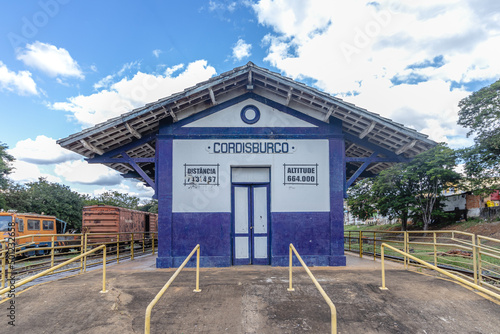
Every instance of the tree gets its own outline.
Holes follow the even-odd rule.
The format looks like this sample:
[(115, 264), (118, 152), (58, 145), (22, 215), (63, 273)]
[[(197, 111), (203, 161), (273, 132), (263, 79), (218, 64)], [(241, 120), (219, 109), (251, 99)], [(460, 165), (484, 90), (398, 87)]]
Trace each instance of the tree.
[(8, 148), (7, 145), (0, 143), (0, 190), (5, 189), (7, 188), (9, 179), (8, 181), (7, 175), (11, 173), (13, 169), (10, 163), (14, 161), (14, 157), (10, 155), (6, 152), (7, 148)]
[(373, 194), (372, 188), (373, 184), (373, 179), (367, 178), (358, 182), (352, 187), (348, 189), (348, 196), (347, 203), (350, 211), (353, 216), (357, 217), (362, 220), (365, 220), (370, 218), (377, 213), (376, 204), (376, 199)]
[(49, 182), (44, 178), (39, 178), (38, 182), (32, 182), (28, 183), (24, 186), (20, 185), (12, 185), (5, 194), (5, 198), (9, 209), (14, 209), (20, 212), (30, 212), (55, 216), (60, 219), (67, 222), (71, 228), (80, 228), (82, 221), (83, 196), (73, 191), (67, 186), (56, 183)]
[(151, 199), (151, 200), (139, 206), (138, 210), (152, 213), (158, 213), (158, 200), (154, 199)]
[(459, 103), (459, 117), (458, 124), (470, 129), (467, 135), (475, 135), (474, 142), (474, 146), (461, 151), (461, 155), (462, 159), (465, 163), (465, 171), (467, 175), (471, 180), (472, 190), (483, 190), (488, 191), (497, 187), (500, 182), (500, 83), (500, 79), (489, 86), (485, 87), (463, 99)]
[(415, 184), (414, 193), (417, 203), (414, 207), (415, 212), (420, 214), (424, 225), (424, 230), (427, 230), (439, 208), (438, 205), (443, 196), (441, 192), (450, 186), (456, 185), (460, 180), (460, 174), (454, 171), (456, 165), (457, 157), (455, 151), (449, 148), (443, 143), (442, 143), (431, 149), (418, 155), (409, 163), (405, 169), (408, 179)]
[(441, 143), (432, 149), (417, 155), (411, 162), (394, 165), (372, 179), (366, 179), (359, 182), (348, 191), (348, 203), (352, 214), (362, 219), (370, 218), (376, 211), (391, 218), (398, 217), (402, 222), (402, 229), (406, 231), (406, 222), (409, 215), (421, 217), (426, 231), (434, 218), (441, 215), (440, 208), (441, 199), (443, 198), (442, 191), (451, 185), (456, 185), (461, 175), (453, 170), (456, 166), (456, 152)]
[(394, 165), (383, 171), (374, 179), (374, 183), (372, 188), (376, 201), (376, 206), (380, 214), (387, 216), (391, 219), (396, 218), (400, 218), (403, 232), (407, 230), (407, 223), (410, 211), (416, 205), (415, 188), (415, 183), (413, 179), (409, 177), (406, 169), (407, 165), (402, 163)]
[(137, 197), (115, 191), (107, 191), (93, 198), (89, 198), (85, 199), (85, 205), (108, 205), (126, 208), (135, 210), (139, 210), (139, 203), (140, 199)]

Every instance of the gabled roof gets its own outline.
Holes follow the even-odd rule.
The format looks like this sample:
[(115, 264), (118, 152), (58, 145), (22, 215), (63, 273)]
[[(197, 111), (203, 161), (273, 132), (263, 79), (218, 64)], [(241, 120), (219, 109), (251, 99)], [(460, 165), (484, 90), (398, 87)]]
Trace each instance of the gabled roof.
[[(149, 141), (144, 138), (158, 131), (160, 120), (171, 118), (174, 122), (192, 115), (221, 102), (226, 101), (250, 91), (302, 112), (328, 123), (331, 116), (343, 122), (343, 131), (346, 135), (346, 156), (356, 158), (369, 157), (374, 151), (374, 147), (379, 147), (406, 158), (410, 158), (433, 147), (436, 143), (423, 134), (388, 119), (323, 92), (249, 62), (245, 65), (219, 75), (180, 92), (141, 107), (57, 141), (58, 145), (89, 158), (109, 152), (140, 139), (145, 143), (126, 151), (131, 158), (155, 157), (155, 140), (153, 135)], [(106, 163), (106, 165), (122, 173), (133, 172), (135, 168), (123, 163)], [(367, 172), (377, 173), (388, 167), (391, 163), (379, 162), (373, 164), (366, 169)], [(154, 163), (138, 163), (150, 177), (154, 177)], [(356, 170), (363, 162), (350, 162), (351, 166), (348, 170), (348, 178), (351, 170)]]

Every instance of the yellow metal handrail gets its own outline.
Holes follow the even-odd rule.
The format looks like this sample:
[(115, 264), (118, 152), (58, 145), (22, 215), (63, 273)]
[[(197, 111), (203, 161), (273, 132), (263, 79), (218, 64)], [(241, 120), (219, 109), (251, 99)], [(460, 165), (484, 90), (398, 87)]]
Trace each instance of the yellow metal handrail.
[[(14, 284), (14, 289), (28, 283), (38, 278), (49, 274), (55, 270), (60, 268), (84, 257), (99, 250), (104, 249), (103, 254), (103, 288), (101, 293), (107, 293), (106, 286), (106, 246), (102, 245), (94, 249), (62, 263), (39, 273), (35, 275), (20, 281)], [(0, 290), (0, 295), (1, 295), (11, 290), (11, 286)]]
[(289, 286), (288, 291), (296, 291), (292, 286), (292, 264), (293, 252), (301, 264), (325, 300), (329, 306), (331, 311), (331, 334), (337, 333), (337, 325), (336, 308), (335, 306), (316, 279), (302, 259), (293, 245), (294, 244), (290, 244), (289, 249), (290, 256), (289, 257)]
[(199, 285), (199, 270), (200, 248), (199, 243), (186, 258), (179, 268), (175, 272), (172, 276), (147, 307), (145, 317), (145, 334), (150, 334), (150, 327), (151, 315), (152, 309), (163, 295), (171, 284), (175, 279), (196, 251), (197, 253), (196, 276), (196, 288), (192, 292), (200, 292)]
[(401, 254), (413, 260), (430, 269), (436, 270), (438, 272), (473, 288), (489, 295), (500, 300), (500, 295), (493, 292), (469, 281), (468, 281), (450, 273), (449, 272), (420, 259), (408, 253), (402, 251), (385, 243), (381, 244), (381, 255), (382, 285), (381, 290), (388, 290), (385, 284), (384, 248), (387, 247), (392, 250)]

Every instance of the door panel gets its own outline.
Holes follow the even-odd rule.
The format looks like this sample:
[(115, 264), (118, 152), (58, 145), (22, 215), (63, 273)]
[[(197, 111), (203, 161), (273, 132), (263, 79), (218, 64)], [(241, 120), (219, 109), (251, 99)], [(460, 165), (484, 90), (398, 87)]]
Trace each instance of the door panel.
[(235, 233), (248, 233), (249, 227), (249, 218), (248, 205), (249, 207), (248, 194), (249, 191), (248, 187), (234, 187), (234, 215)]
[(267, 222), (268, 214), (267, 187), (263, 186), (259, 187), (253, 186), (253, 221), (254, 233), (262, 233), (266, 234), (267, 230), (268, 220)]
[(270, 263), (269, 258), (269, 237), (268, 233), (269, 229), (269, 212), (270, 208), (269, 201), (269, 184), (255, 184), (233, 185), (233, 241), (233, 264), (237, 265), (248, 264), (261, 264), (265, 265)]
[(236, 259), (249, 259), (249, 238), (247, 237), (235, 237), (235, 253), (234, 255)]
[(267, 236), (265, 237), (254, 237), (254, 258), (257, 259), (267, 259), (268, 257), (267, 240), (268, 240)]

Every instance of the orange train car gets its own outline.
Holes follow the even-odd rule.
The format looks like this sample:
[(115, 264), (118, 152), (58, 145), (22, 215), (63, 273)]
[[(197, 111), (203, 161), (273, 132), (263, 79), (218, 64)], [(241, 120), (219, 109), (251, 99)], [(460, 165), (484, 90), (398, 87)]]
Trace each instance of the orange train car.
[[(64, 234), (66, 229), (66, 223), (59, 220), (54, 216), (44, 215), (33, 213), (0, 212), (0, 240), (4, 240), (13, 235), (18, 245), (34, 241), (26, 248), (47, 247), (51, 245), (51, 236), (45, 236), (43, 235), (60, 234)], [(55, 246), (63, 245), (63, 237), (58, 236), (55, 243)], [(28, 235), (35, 235), (35, 238), (20, 238)]]
[[(150, 238), (152, 233), (157, 233), (157, 227), (158, 215), (153, 213), (146, 212), (107, 205), (84, 206), (82, 214), (82, 231), (91, 234), (88, 238), (88, 243), (93, 243), (112, 242), (116, 241), (116, 235), (94, 235), (97, 233), (117, 233), (134, 232), (134, 240), (138, 241), (143, 239), (143, 234), (145, 238)], [(120, 241), (126, 241), (131, 240), (131, 234), (120, 235)]]

